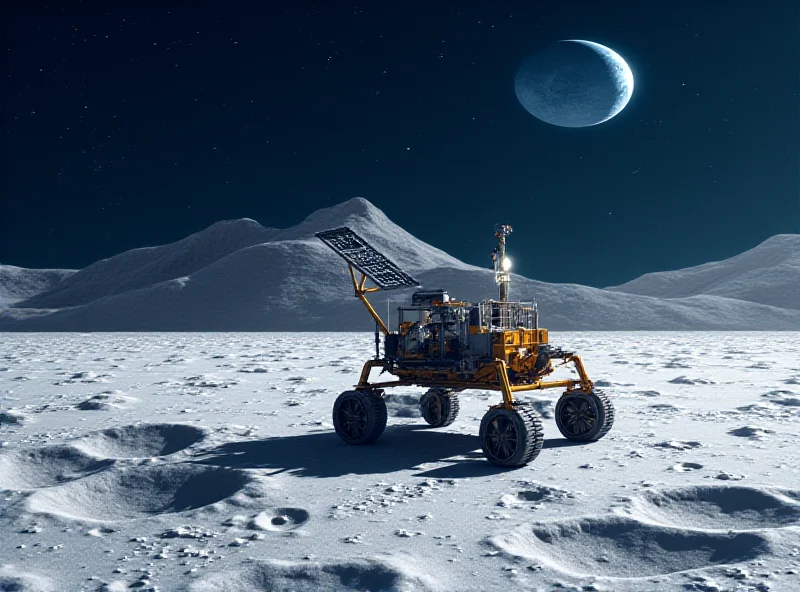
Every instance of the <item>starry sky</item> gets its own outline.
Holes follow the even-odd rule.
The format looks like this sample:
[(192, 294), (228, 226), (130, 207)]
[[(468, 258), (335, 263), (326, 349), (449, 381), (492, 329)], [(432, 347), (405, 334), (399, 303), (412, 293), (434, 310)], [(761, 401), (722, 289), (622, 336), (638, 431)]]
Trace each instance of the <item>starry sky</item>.
[[(684, 267), (732, 256), (775, 234), (800, 231), (798, 3), (794, 0), (575, 1), (541, 2), (304, 1), (228, 2), (32, 2), (17, 2), (0, 25), (3, 76), (0, 97), (0, 262), (19, 266), (78, 268), (128, 249), (172, 242), (222, 219), (250, 217), (267, 226), (290, 227), (315, 210), (361, 195), (414, 235), (470, 263), (489, 266), (495, 221), (515, 226), (508, 246), (518, 272), (539, 280), (603, 286), (621, 283), (647, 272)], [(554, 40), (589, 39), (617, 50), (632, 67), (636, 87), (630, 103), (616, 118), (597, 126), (579, 129), (560, 128), (538, 121), (521, 107), (514, 94), (514, 74), (523, 59)]]

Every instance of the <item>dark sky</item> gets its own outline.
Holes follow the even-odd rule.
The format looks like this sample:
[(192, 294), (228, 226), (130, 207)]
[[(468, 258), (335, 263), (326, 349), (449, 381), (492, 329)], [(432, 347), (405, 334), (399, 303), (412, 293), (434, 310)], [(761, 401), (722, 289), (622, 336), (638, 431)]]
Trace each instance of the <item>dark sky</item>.
[[(517, 271), (536, 279), (603, 286), (623, 282), (649, 271), (683, 267), (734, 255), (777, 233), (799, 232), (800, 223), (799, 137), (800, 5), (794, 0), (580, 1), (461, 2), (457, 1), (290, 2), (17, 2), (2, 22), (0, 262), (28, 267), (80, 267), (123, 250), (171, 242), (221, 219), (252, 217), (267, 226), (290, 227), (316, 209), (364, 195), (412, 234), (469, 262), (488, 266), (493, 222), (507, 222), (516, 228), (508, 243)], [(538, 122), (521, 107), (514, 94), (514, 75), (521, 60), (552, 41), (583, 38), (610, 46), (630, 63), (636, 82), (632, 101), (617, 117), (601, 125), (577, 130)]]

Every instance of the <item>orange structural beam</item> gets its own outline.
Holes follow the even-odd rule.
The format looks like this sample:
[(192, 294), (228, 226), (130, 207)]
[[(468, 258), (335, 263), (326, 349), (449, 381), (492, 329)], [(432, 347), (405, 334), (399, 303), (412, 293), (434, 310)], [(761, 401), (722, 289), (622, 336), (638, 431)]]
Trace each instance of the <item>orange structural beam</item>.
[(361, 300), (384, 334), (390, 333), (386, 325), (367, 299), (365, 294), (377, 291), (381, 288), (365, 288), (367, 276), (363, 273), (360, 281), (356, 279), (355, 272), (351, 264), (348, 263), (348, 269), (354, 288), (355, 296)]

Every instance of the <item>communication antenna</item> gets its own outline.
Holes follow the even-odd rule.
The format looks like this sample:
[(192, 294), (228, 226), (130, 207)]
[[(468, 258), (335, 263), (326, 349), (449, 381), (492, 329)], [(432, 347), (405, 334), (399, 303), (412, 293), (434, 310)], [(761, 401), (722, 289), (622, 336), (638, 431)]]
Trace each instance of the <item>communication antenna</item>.
[(506, 238), (512, 231), (512, 226), (503, 224), (496, 224), (494, 228), (495, 232), (495, 236), (498, 240), (498, 245), (493, 251), (492, 256), (495, 272), (495, 281), (499, 288), (499, 300), (503, 302), (507, 301), (509, 292), (511, 261), (506, 254)]

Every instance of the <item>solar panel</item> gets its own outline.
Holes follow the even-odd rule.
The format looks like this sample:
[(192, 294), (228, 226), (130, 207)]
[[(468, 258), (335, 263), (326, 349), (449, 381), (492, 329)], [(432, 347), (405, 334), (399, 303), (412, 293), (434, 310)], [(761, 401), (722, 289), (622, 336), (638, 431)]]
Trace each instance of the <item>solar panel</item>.
[(367, 276), (381, 289), (389, 290), (420, 285), (419, 283), (367, 243), (353, 231), (346, 227), (316, 233), (315, 235), (356, 269)]

